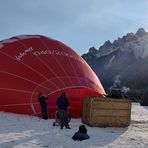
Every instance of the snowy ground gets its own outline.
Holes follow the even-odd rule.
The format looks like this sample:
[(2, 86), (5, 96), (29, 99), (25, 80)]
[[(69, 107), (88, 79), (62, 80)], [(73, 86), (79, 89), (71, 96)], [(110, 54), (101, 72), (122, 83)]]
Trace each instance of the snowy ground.
[(98, 128), (100, 127), (90, 127), (86, 125), (90, 139), (82, 141), (73, 141), (71, 138), (78, 129), (79, 125), (82, 125), (81, 119), (72, 119), (70, 123), (71, 129), (64, 129), (62, 130), (58, 127), (54, 127), (52, 126), (54, 119), (44, 120), (40, 119), (37, 117), (32, 117), (23, 115), (19, 115), (1, 112), (0, 113), (0, 148), (148, 148), (148, 107), (142, 107), (137, 103), (133, 103), (132, 106), (131, 123), (129, 127), (120, 128), (114, 127)]

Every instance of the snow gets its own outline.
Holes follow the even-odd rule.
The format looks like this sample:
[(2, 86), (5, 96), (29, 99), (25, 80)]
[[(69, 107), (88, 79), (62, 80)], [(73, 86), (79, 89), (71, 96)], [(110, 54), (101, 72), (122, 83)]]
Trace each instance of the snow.
[(148, 106), (146, 107), (141, 106), (137, 103), (132, 103), (131, 122), (130, 126), (126, 127), (108, 127), (104, 128), (100, 127), (90, 127), (86, 125), (90, 139), (82, 141), (73, 141), (71, 138), (78, 129), (79, 125), (83, 124), (81, 119), (72, 119), (70, 123), (71, 129), (65, 129), (61, 130), (59, 126), (53, 127), (54, 119), (44, 120), (38, 117), (34, 117), (25, 115), (19, 115), (10, 113), (0, 112), (0, 148), (147, 148), (148, 146)]
[(109, 61), (108, 65), (110, 65), (111, 67), (112, 62), (115, 58), (115, 56), (112, 56), (110, 60)]

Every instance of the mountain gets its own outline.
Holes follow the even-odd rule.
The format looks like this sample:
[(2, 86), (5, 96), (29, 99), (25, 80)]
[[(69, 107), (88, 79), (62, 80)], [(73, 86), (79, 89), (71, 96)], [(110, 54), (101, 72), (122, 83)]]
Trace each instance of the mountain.
[(88, 53), (82, 55), (82, 56), (85, 60), (87, 62), (97, 75), (102, 83), (106, 91), (108, 91), (110, 87), (115, 86), (115, 87), (119, 86), (123, 86), (128, 87), (132, 89), (145, 89), (148, 85), (148, 32), (146, 32), (143, 28), (139, 28), (136, 33), (128, 33), (124, 36), (121, 38), (119, 38), (112, 43), (108, 40), (101, 46), (97, 49), (93, 47), (89, 49)]

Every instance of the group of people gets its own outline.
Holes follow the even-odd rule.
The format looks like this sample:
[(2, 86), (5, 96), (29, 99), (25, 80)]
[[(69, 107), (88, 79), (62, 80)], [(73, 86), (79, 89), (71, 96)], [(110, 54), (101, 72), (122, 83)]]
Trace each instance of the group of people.
[[(60, 128), (63, 129), (63, 127), (70, 129), (68, 122), (68, 107), (70, 104), (65, 92), (61, 92), (63, 93), (58, 98), (56, 103), (58, 107), (58, 115), (60, 123)], [(41, 109), (42, 119), (48, 120), (46, 119), (48, 119), (48, 115), (47, 104), (48, 97), (44, 95), (41, 93), (39, 93), (38, 98), (39, 104), (40, 102)]]
[[(66, 92), (62, 92), (60, 96), (58, 98), (56, 103), (58, 108), (57, 114), (59, 121), (60, 128), (63, 129), (65, 127), (67, 129), (71, 129), (69, 125), (69, 120), (68, 107), (70, 104), (68, 99), (66, 95)], [(39, 102), (41, 107), (42, 119), (48, 120), (46, 119), (48, 119), (48, 115), (47, 104), (48, 97), (44, 95), (41, 93), (40, 92), (38, 96), (38, 100)], [(74, 140), (80, 140), (80, 141), (82, 140), (89, 139), (89, 136), (87, 134), (87, 130), (85, 126), (83, 125), (82, 124), (79, 128), (78, 132), (75, 133), (72, 138)]]

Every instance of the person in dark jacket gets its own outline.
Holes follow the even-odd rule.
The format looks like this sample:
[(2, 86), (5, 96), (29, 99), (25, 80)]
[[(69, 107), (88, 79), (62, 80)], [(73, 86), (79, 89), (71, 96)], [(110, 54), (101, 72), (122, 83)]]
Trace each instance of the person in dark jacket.
[(62, 130), (64, 126), (69, 129), (70, 129), (68, 122), (68, 114), (67, 109), (68, 111), (68, 107), (70, 104), (65, 92), (62, 92), (62, 93), (59, 98), (58, 97), (56, 104), (57, 102), (58, 109), (58, 113), (60, 122), (60, 126)]
[(89, 136), (88, 136), (86, 127), (84, 125), (80, 125), (79, 127), (79, 131), (74, 134), (72, 138), (74, 140), (82, 141), (83, 140), (89, 139)]
[(47, 120), (48, 118), (47, 104), (47, 102), (46, 102), (48, 98), (49, 97), (45, 96), (41, 93), (39, 93), (38, 98), (38, 100), (40, 103), (42, 115), (42, 119), (43, 119)]

